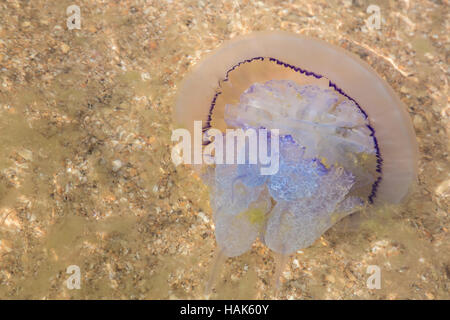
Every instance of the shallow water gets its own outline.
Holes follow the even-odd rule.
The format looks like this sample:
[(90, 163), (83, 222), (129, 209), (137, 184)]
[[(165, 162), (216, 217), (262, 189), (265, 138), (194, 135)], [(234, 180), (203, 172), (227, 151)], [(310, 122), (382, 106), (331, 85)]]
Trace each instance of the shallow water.
[[(172, 120), (171, 115), (179, 83), (200, 59), (227, 39), (259, 30), (285, 30), (323, 39), (353, 52), (373, 67), (392, 87), (408, 107), (418, 139), (420, 155), (418, 186), (402, 207), (381, 208), (358, 223), (349, 220), (328, 231), (310, 247), (291, 256), (282, 275), (278, 296), (274, 296), (271, 279), (275, 271), (274, 254), (257, 242), (250, 251), (239, 257), (227, 259), (212, 294), (213, 298), (353, 299), (448, 299), (450, 270), (449, 231), (449, 140), (448, 73), (449, 19), (445, 17), (446, 4), (438, 1), (161, 1), (81, 1), (81, 30), (68, 30), (66, 8), (73, 2), (36, 0), (27, 2), (5, 1), (0, 4), (0, 209), (0, 298), (57, 299), (94, 298), (154, 299), (203, 298), (205, 279), (212, 265), (216, 246), (207, 189), (189, 167), (175, 167), (170, 159)], [(362, 31), (369, 3), (381, 6), (381, 30)], [(69, 265), (80, 266), (81, 289), (70, 290), (64, 282), (71, 276), (65, 271)], [(366, 284), (369, 265), (379, 266), (381, 273), (381, 289), (369, 289)]]

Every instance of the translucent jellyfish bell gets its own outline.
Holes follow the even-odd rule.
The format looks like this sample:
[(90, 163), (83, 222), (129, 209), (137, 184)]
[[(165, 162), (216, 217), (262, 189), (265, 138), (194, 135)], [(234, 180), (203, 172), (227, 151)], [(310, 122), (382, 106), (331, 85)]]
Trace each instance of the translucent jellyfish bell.
[(221, 256), (235, 256), (247, 251), (257, 236), (271, 249), (284, 256), (310, 245), (338, 220), (364, 206), (401, 202), (409, 193), (417, 177), (417, 147), (415, 135), (406, 109), (390, 87), (366, 64), (350, 53), (322, 41), (282, 32), (252, 34), (227, 42), (199, 64), (185, 80), (180, 89), (174, 115), (176, 124), (193, 132), (194, 121), (203, 120), (203, 132), (213, 127), (222, 131), (231, 128), (279, 129), (280, 168), (273, 176), (258, 176), (259, 165), (218, 165), (208, 168), (211, 177), (207, 182), (211, 188), (211, 204), (216, 225), (216, 238)]

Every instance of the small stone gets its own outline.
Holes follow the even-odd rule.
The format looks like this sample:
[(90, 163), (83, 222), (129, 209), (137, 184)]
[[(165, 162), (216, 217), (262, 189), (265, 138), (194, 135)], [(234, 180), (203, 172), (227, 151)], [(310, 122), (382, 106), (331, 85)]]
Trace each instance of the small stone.
[(415, 128), (418, 129), (423, 129), (424, 123), (423, 118), (419, 115), (416, 114), (413, 119), (413, 123)]
[(33, 157), (33, 155), (32, 151), (31, 151), (27, 149), (23, 149), (18, 152), (19, 156), (20, 156), (24, 159), (28, 161), (32, 161)]
[(112, 163), (112, 170), (115, 172), (119, 171), (122, 166), (123, 165), (121, 161), (117, 159), (118, 160), (114, 160)]
[(205, 223), (209, 223), (209, 219), (203, 212), (199, 212), (198, 215), (203, 221)]
[(0, 239), (0, 252), (4, 251), (9, 253), (10, 252), (12, 251), (12, 246), (10, 242), (10, 241), (4, 239)]
[(430, 60), (433, 60), (434, 58), (434, 57), (431, 53), (427, 52), (423, 55)]
[(329, 274), (325, 276), (325, 280), (331, 283), (335, 283), (335, 277), (332, 275)]
[(344, 7), (345, 7), (347, 8), (352, 6), (352, 0), (344, 0), (343, 3)]
[(410, 89), (404, 86), (403, 86), (399, 89), (401, 90), (399, 91), (403, 93), (406, 94), (410, 93)]
[(66, 45), (68, 44), (63, 43), (61, 46), (61, 49), (64, 54), (65, 54), (70, 50), (70, 46)]
[(287, 271), (283, 272), (283, 275), (286, 280), (290, 280), (292, 279), (292, 275), (290, 271)]
[(428, 292), (425, 294), (428, 299), (433, 300), (435, 298), (433, 294), (429, 292)]

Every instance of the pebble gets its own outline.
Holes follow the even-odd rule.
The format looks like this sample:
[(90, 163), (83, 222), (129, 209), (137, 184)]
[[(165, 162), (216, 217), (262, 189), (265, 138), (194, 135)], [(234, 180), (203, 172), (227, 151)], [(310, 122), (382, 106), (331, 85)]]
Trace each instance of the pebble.
[(290, 271), (287, 271), (283, 272), (283, 275), (286, 280), (288, 280), (292, 279), (292, 275)]
[(198, 215), (203, 221), (205, 223), (209, 223), (209, 219), (203, 212), (199, 212)]
[(68, 44), (62, 43), (60, 47), (62, 52), (65, 54), (70, 50), (70, 46), (66, 45)]
[(332, 275), (329, 274), (325, 276), (325, 280), (331, 283), (335, 283), (335, 277)]
[(24, 159), (28, 161), (32, 161), (33, 157), (33, 155), (32, 151), (31, 151), (27, 149), (23, 149), (18, 152), (19, 156), (20, 156)]
[(413, 119), (413, 123), (415, 128), (418, 129), (423, 129), (424, 123), (423, 118), (419, 115), (416, 114)]
[(117, 159), (112, 162), (112, 170), (115, 172), (119, 171), (121, 168), (123, 166), (121, 161)]

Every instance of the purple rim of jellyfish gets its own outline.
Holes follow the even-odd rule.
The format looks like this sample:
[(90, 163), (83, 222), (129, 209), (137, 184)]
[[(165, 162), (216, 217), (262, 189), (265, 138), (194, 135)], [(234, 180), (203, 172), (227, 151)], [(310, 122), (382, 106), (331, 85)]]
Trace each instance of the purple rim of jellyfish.
[[(307, 76), (312, 76), (318, 79), (324, 78), (324, 76), (300, 68), (281, 61), (275, 58), (267, 57), (254, 57), (240, 62), (227, 71), (225, 77), (222, 81), (225, 82), (229, 80), (229, 73), (231, 72), (243, 64), (258, 60), (264, 61), (265, 59), (269, 59), (269, 61), (274, 62), (278, 64)], [(370, 135), (373, 140), (376, 153), (376, 172), (380, 173), (380, 175), (372, 185), (371, 193), (368, 197), (368, 201), (372, 204), (377, 192), (378, 187), (381, 180), (382, 166), (383, 160), (381, 156), (377, 139), (375, 135), (375, 130), (369, 123), (367, 126), (371, 133)], [(332, 81), (328, 80), (329, 84), (329, 87), (331, 87), (349, 100), (353, 101), (368, 121), (368, 115), (361, 107), (356, 100), (348, 95)], [(205, 132), (211, 128), (212, 114), (215, 107), (217, 98), (222, 92), (218, 90), (213, 97), (206, 123), (203, 127), (202, 131)], [(210, 143), (209, 141), (204, 141), (203, 144), (206, 145)], [(221, 87), (221, 80), (219, 82), (219, 88)]]

